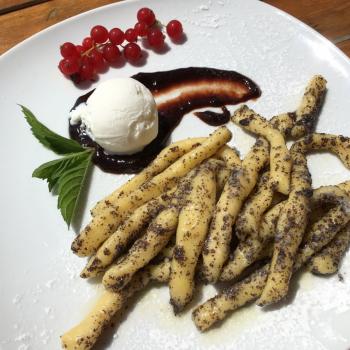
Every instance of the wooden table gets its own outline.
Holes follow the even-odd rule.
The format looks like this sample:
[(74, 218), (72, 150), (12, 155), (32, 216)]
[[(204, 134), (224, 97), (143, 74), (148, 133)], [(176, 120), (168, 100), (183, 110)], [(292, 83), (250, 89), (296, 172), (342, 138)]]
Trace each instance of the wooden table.
[[(31, 35), (43, 29), (67, 18), (102, 5), (109, 4), (121, 0), (27, 0), (0, 0), (0, 54), (1, 54)], [(350, 0), (265, 0), (265, 2), (279, 8), (303, 21), (318, 31), (334, 43), (350, 57)]]

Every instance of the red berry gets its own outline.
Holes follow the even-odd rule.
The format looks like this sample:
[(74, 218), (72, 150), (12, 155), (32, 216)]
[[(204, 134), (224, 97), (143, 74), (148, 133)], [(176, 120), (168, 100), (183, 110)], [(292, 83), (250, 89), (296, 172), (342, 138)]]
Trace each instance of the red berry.
[(59, 68), (63, 74), (67, 75), (71, 75), (78, 72), (79, 70), (79, 62), (77, 58), (73, 56), (62, 59), (59, 63)]
[(148, 32), (147, 37), (149, 45), (155, 47), (161, 47), (164, 43), (164, 36), (160, 29), (154, 28), (156, 29), (150, 29)]
[(110, 30), (109, 34), (109, 38), (112, 43), (116, 45), (119, 45), (123, 43), (125, 39), (125, 35), (123, 31), (121, 29), (117, 28), (114, 28)]
[(90, 80), (94, 77), (95, 73), (95, 71), (94, 66), (92, 62), (88, 57), (83, 57), (86, 59), (84, 59), (80, 68), (80, 75), (83, 81), (84, 80)]
[(155, 16), (154, 12), (150, 9), (145, 7), (146, 8), (140, 8), (142, 9), (138, 10), (137, 15), (138, 22), (144, 23), (149, 26), (153, 25), (155, 21)]
[(79, 55), (82, 55), (83, 54), (85, 50), (83, 46), (79, 45), (76, 45), (76, 50)]
[(166, 28), (167, 34), (168, 34), (170, 38), (177, 39), (181, 37), (183, 33), (183, 28), (181, 22), (177, 20), (172, 20), (167, 24)]
[[(90, 56), (84, 55), (83, 57), (82, 55), (81, 64), (83, 64), (88, 63), (93, 65), (93, 60)], [(96, 50), (92, 50), (92, 52), (94, 51)]]
[(134, 29), (137, 35), (140, 37), (146, 36), (148, 32), (148, 27), (145, 23), (141, 22), (137, 22), (134, 27)]
[(129, 60), (134, 61), (138, 60), (141, 56), (141, 49), (139, 45), (135, 43), (128, 43), (124, 48), (124, 54), (125, 58)]
[(90, 49), (94, 44), (94, 42), (92, 38), (91, 37), (87, 37), (83, 39), (82, 44), (83, 48), (86, 50)]
[(120, 52), (117, 46), (112, 44), (106, 44), (103, 49), (103, 56), (108, 62), (112, 63), (117, 61), (120, 56)]
[(65, 42), (64, 44), (60, 46), (60, 52), (62, 56), (62, 57), (66, 58), (68, 57), (77, 55), (77, 52), (76, 47), (73, 43), (69, 42)]
[(105, 61), (103, 56), (102, 53), (94, 49), (90, 53), (91, 62), (97, 71), (100, 71), (104, 69), (105, 67)]
[(136, 42), (137, 40), (137, 34), (135, 30), (131, 28), (130, 28), (126, 30), (125, 35), (125, 39), (129, 42)]
[(103, 43), (107, 41), (108, 39), (108, 31), (104, 26), (98, 25), (96, 26), (95, 26), (91, 29), (90, 34), (91, 38), (97, 43)]

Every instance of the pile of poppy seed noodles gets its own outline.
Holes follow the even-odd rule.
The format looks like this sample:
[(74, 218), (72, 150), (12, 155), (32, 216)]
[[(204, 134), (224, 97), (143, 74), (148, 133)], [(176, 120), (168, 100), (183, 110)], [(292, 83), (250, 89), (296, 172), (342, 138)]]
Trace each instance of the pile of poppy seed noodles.
[[(123, 308), (130, 297), (152, 282), (168, 283), (171, 303), (176, 314), (182, 312), (202, 285), (208, 283), (225, 285), (217, 295), (192, 310), (193, 320), (199, 330), (204, 331), (239, 308), (254, 301), (260, 306), (276, 303), (286, 297), (292, 275), (303, 266), (315, 274), (326, 275), (336, 273), (350, 242), (350, 181), (335, 185), (313, 189), (306, 156), (309, 152), (326, 151), (336, 154), (345, 166), (350, 169), (350, 138), (314, 132), (326, 91), (326, 80), (321, 76), (314, 76), (308, 84), (296, 112), (277, 115), (268, 120), (243, 105), (231, 115), (231, 121), (258, 138), (246, 156), (241, 160), (236, 150), (226, 145), (232, 135), (226, 127), (219, 127), (208, 137), (188, 139), (174, 143), (164, 149), (150, 165), (92, 208), (92, 220), (72, 243), (72, 251), (80, 257), (90, 257), (80, 276), (84, 278), (101, 276), (105, 290), (90, 313), (76, 326), (60, 337), (65, 349), (91, 349), (104, 329)], [(289, 150), (286, 145), (287, 140), (295, 141)]]

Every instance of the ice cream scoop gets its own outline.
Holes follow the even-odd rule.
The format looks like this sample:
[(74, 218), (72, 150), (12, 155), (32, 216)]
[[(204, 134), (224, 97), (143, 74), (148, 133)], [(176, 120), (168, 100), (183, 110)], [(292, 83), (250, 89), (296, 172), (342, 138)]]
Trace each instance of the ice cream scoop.
[(154, 139), (158, 133), (158, 114), (156, 104), (152, 94), (143, 84), (132, 78), (116, 78), (104, 82), (99, 85), (87, 100), (86, 103), (81, 104), (70, 112), (70, 123), (73, 125), (80, 122), (90, 137), (105, 150), (106, 153), (113, 154), (133, 154), (140, 151)]

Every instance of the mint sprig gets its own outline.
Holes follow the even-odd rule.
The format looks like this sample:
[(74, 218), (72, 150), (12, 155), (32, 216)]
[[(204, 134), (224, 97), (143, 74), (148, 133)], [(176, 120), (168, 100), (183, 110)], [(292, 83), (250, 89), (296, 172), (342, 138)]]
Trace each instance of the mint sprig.
[(38, 139), (38, 141), (42, 144), (57, 154), (61, 155), (78, 152), (84, 151), (84, 149), (79, 143), (74, 140), (63, 137), (53, 132), (40, 122), (37, 119), (29, 109), (24, 106), (20, 105), (21, 108), (26, 120), (31, 127), (32, 134)]
[(66, 156), (46, 163), (36, 168), (31, 176), (48, 181), (49, 192), (55, 191), (58, 195), (58, 208), (61, 212), (63, 218), (69, 227), (76, 212), (82, 190), (86, 181), (86, 177), (91, 164), (93, 149), (86, 149), (80, 146), (78, 142), (61, 136), (53, 132), (41, 123), (28, 108), (21, 106), (24, 115), (31, 128), (33, 134), (38, 140), (42, 144), (57, 154)]

